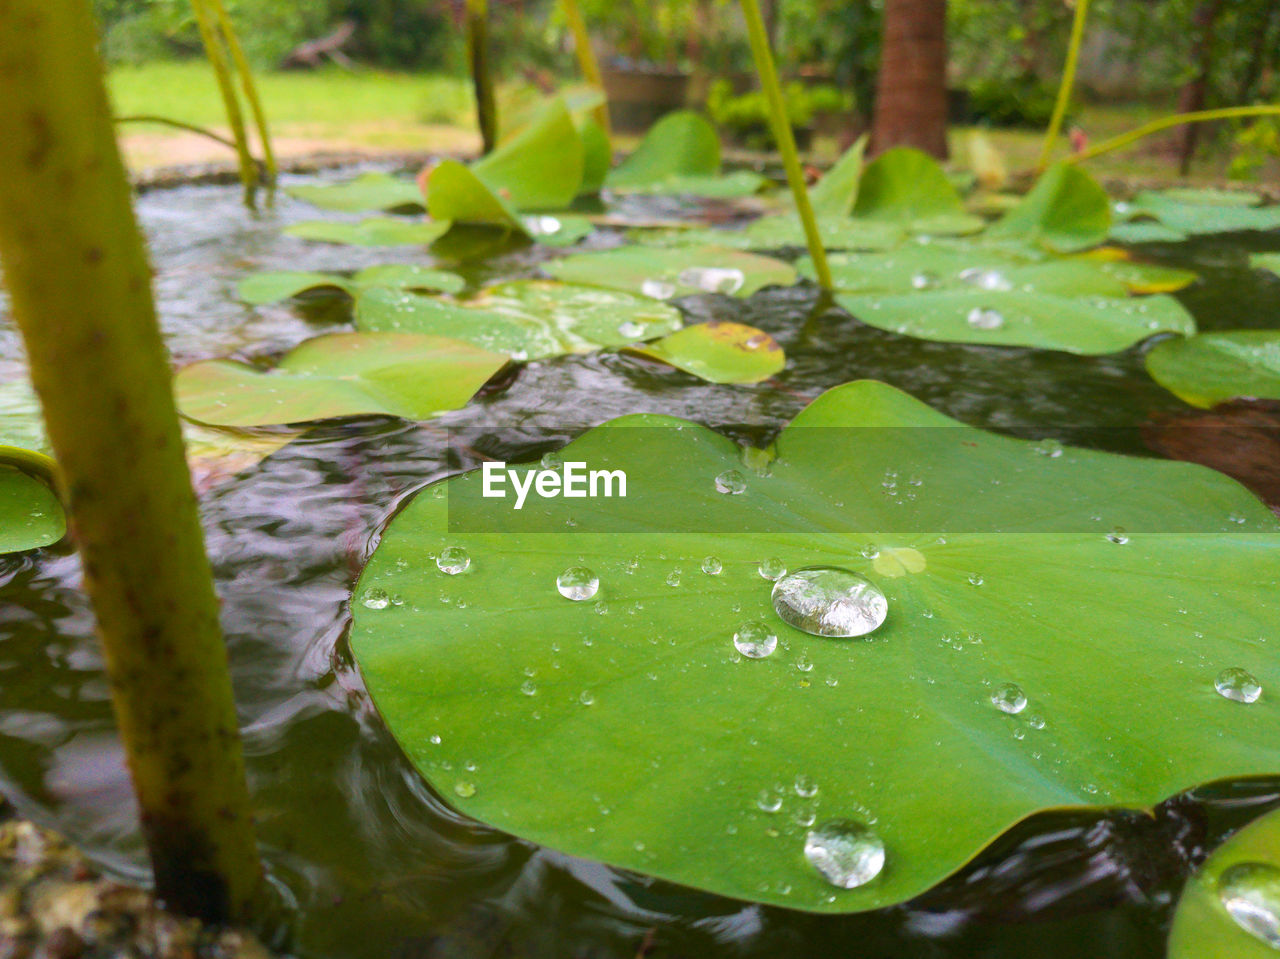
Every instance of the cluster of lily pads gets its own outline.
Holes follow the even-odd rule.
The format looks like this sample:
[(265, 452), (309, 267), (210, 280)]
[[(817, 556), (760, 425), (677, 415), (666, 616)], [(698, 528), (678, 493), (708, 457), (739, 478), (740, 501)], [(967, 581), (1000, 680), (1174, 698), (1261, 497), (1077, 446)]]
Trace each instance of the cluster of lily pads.
[[(1262, 690), (1280, 688), (1280, 670), (1265, 645), (1276, 620), (1276, 518), (1242, 486), (1205, 468), (1032, 443), (967, 428), (886, 385), (864, 380), (821, 395), (765, 450), (745, 450), (708, 429), (664, 416), (628, 416), (585, 433), (542, 470), (572, 459), (628, 476), (629, 496), (600, 502), (545, 498), (517, 512), (479, 496), (480, 473), (458, 475), (418, 496), (390, 524), (359, 580), (351, 641), (373, 698), (414, 764), (442, 794), (475, 818), (555, 848), (739, 898), (822, 912), (851, 912), (900, 903), (946, 879), (1019, 819), (1059, 806), (1147, 807), (1200, 782), (1276, 771), (1280, 713)], [(445, 159), (414, 179), (376, 173), (290, 192), (321, 209), (378, 214), (359, 222), (316, 220), (287, 228), (292, 237), (332, 244), (429, 247), (441, 257), (344, 273), (274, 272), (244, 277), (237, 295), (255, 307), (322, 294), (350, 299), (350, 330), (305, 340), (268, 370), (226, 358), (190, 364), (176, 376), (180, 411), (195, 424), (239, 430), (377, 413), (420, 421), (463, 406), (505, 366), (614, 349), (721, 384), (759, 384), (783, 370), (787, 358), (768, 333), (728, 321), (685, 325), (684, 296), (744, 296), (816, 275), (794, 207), (754, 171), (725, 173), (715, 132), (693, 113), (667, 116), (618, 167), (586, 104), (554, 99), (488, 156), (469, 165)], [(895, 148), (866, 164), (858, 142), (817, 183), (811, 192), (839, 306), (870, 326), (928, 340), (1107, 354), (1159, 337), (1145, 358), (1152, 377), (1188, 403), (1207, 407), (1236, 396), (1280, 398), (1280, 334), (1272, 330), (1202, 334), (1174, 296), (1195, 274), (1143, 261), (1113, 242), (1179, 239), (1192, 232), (1280, 227), (1280, 209), (1229, 193), (1145, 192), (1120, 206), (1079, 166), (1055, 165), (993, 220), (977, 214), (939, 164), (920, 152)], [(874, 585), (875, 630), (862, 639), (835, 639), (778, 607), (779, 583), (816, 567)], [(469, 236), (513, 238), (547, 248), (538, 276), (474, 288), (439, 262)], [(727, 228), (681, 217), (636, 225), (615, 201), (631, 191), (744, 205)], [(0, 449), (0, 501), (62, 517), (38, 473), (49, 465)], [(52, 519), (36, 533), (0, 540), (0, 550), (44, 545), (63, 535)], [(1255, 266), (1280, 272), (1276, 255), (1259, 255)]]

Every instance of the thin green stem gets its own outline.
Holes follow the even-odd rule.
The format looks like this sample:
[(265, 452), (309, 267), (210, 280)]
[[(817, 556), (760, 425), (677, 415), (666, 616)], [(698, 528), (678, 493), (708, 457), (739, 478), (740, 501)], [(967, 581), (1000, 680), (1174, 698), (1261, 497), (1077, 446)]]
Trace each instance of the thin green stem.
[(278, 176), (278, 167), (266, 118), (261, 102), (252, 70), (225, 6), (222, 0), (208, 0), (216, 16), (220, 30), (240, 79), (243, 92), (250, 109), (263, 153), (266, 182), (269, 188), (274, 189)]
[(1067, 162), (1078, 163), (1124, 147), (1155, 133), (1177, 126), (1186, 124), (1233, 118), (1280, 115), (1280, 105), (1256, 105), (1240, 107), (1224, 108), (1177, 114), (1151, 121), (1125, 133), (1120, 134), (1067, 158)]
[(466, 17), (468, 54), (476, 103), (477, 120), (482, 140), (482, 152), (487, 155), (497, 144), (497, 111), (488, 41), (488, 0), (466, 0)]
[(825, 289), (831, 289), (833, 284), (820, 234), (808, 193), (792, 130), (775, 66), (758, 0), (742, 0), (741, 4), (755, 63), (770, 112), (771, 125), (799, 216), (804, 227), (808, 247), (819, 284)]
[(263, 888), (238, 727), (217, 603), (172, 393), (170, 363), (156, 318), (149, 267), (115, 135), (97, 49), (98, 35), (88, 0), (5, 0), (0, 5), (0, 75), (7, 81), (0, 106), (0, 254), (14, 318), (23, 338), (33, 383), (39, 396), (102, 646), (113, 708), (138, 801), (157, 893), (172, 909), (218, 922), (251, 919)]
[(1054, 108), (1037, 165), (1037, 171), (1042, 171), (1048, 167), (1054, 146), (1059, 135), (1072, 94), (1088, 9), (1089, 0), (1076, 0), (1074, 15), (1065, 65)]
[[(578, 0), (561, 0), (564, 13), (574, 39), (575, 51), (581, 72), (585, 80), (604, 96), (605, 92), (602, 75), (591, 44), (591, 39)], [(607, 100), (593, 111), (593, 115), (607, 137), (611, 137)]]
[(118, 116), (113, 119), (116, 124), (139, 123), (151, 123), (169, 126), (199, 135), (235, 150), (236, 146), (234, 141), (206, 128), (193, 124), (157, 115), (131, 115), (127, 116)]
[(241, 180), (244, 188), (244, 203), (252, 209), (255, 205), (257, 181), (257, 170), (250, 150), (243, 116), (225, 53), (208, 0), (192, 0), (192, 6), (206, 54), (214, 71), (236, 147)]

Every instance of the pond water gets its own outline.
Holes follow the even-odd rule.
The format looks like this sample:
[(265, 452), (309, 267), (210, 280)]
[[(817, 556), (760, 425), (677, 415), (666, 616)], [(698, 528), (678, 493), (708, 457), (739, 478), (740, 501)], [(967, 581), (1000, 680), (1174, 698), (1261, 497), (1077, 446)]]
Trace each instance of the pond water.
[[(275, 934), (298, 955), (313, 957), (650, 956), (1083, 957), (1161, 957), (1173, 904), (1188, 873), (1225, 834), (1280, 801), (1280, 781), (1221, 784), (1171, 799), (1149, 816), (1133, 812), (1044, 814), (1021, 824), (944, 885), (908, 905), (862, 915), (823, 917), (725, 899), (556, 853), (504, 835), (454, 813), (411, 767), (373, 709), (345, 641), (351, 585), (397, 503), (423, 485), (476, 464), (478, 455), (528, 462), (600, 421), (648, 410), (692, 419), (743, 441), (765, 442), (823, 389), (858, 378), (878, 378), (973, 426), (1146, 455), (1139, 426), (1189, 409), (1144, 373), (1141, 347), (1105, 357), (915, 341), (862, 325), (806, 284), (741, 301), (711, 295), (681, 301), (689, 319), (733, 319), (765, 329), (784, 346), (789, 363), (778, 379), (754, 386), (715, 386), (640, 359), (604, 352), (525, 365), (461, 409), (425, 425), (370, 418), (317, 428), (203, 495), (204, 520), (221, 598), (262, 841), (282, 906)], [(107, 688), (74, 555), (47, 550), (0, 559), (0, 784), (24, 814), (59, 829), (121, 876), (144, 880), (146, 871), (131, 795), (110, 717)], [(312, 208), (281, 196), (277, 210), (255, 216), (240, 208), (238, 188), (201, 186), (151, 192), (138, 203), (153, 252), (162, 322), (176, 361), (279, 354), (311, 335), (346, 327), (346, 304), (333, 299), (252, 309), (235, 301), (235, 281), (257, 269), (350, 269), (377, 262), (423, 260), (419, 251), (318, 246), (280, 235), (281, 225), (317, 216)], [(1197, 269), (1203, 279), (1179, 294), (1203, 330), (1274, 326), (1280, 279), (1248, 268), (1248, 251), (1280, 248), (1280, 238), (1236, 236), (1144, 249), (1158, 261)], [(544, 253), (526, 247), (459, 269), (473, 283), (534, 274)], [(0, 326), (0, 381), (20, 374), (18, 335), (7, 322)], [(450, 443), (450, 428), (469, 430), (470, 450)]]

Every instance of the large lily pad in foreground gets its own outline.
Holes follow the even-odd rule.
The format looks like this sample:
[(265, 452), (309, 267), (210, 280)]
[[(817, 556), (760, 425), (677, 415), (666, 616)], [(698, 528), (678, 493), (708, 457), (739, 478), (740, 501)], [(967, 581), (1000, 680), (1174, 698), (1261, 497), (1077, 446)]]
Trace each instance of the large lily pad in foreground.
[(1274, 959), (1280, 947), (1280, 811), (1270, 812), (1228, 839), (1210, 857), (1183, 889), (1170, 934), (1168, 959)]
[(508, 361), (506, 356), (485, 351), (467, 343), (444, 338), (395, 333), (338, 333), (313, 338), (296, 347), (270, 372), (231, 360), (202, 361), (181, 369), (175, 380), (179, 411), (194, 421), (218, 426), (251, 427), (297, 423), (332, 418), (379, 414), (422, 420), (462, 406)]
[[(823, 394), (782, 433), (765, 472), (752, 472), (736, 444), (700, 426), (667, 417), (629, 416), (591, 431), (561, 452), (563, 461), (627, 473), (626, 498), (602, 498), (484, 498), (478, 471), (418, 494), (393, 520), (357, 584), (351, 642), (372, 696), (409, 758), (449, 802), (483, 822), (547, 846), (722, 894), (813, 911), (852, 912), (902, 902), (937, 884), (1014, 823), (1041, 810), (1065, 807), (1146, 807), (1203, 780), (1280, 771), (1280, 708), (1271, 697), (1245, 707), (1214, 692), (1218, 672), (1238, 665), (1280, 690), (1280, 665), (1266, 643), (1279, 613), (1280, 525), (1266, 508), (1235, 482), (1202, 467), (1045, 446), (968, 429), (884, 384), (861, 381)], [(770, 559), (791, 569), (832, 564), (869, 577), (887, 596), (888, 620), (865, 639), (810, 636), (777, 618), (757, 564)], [(810, 823), (858, 820), (884, 841), (885, 868), (858, 889), (835, 889), (812, 868), (803, 850)], [(777, 652), (760, 659), (738, 656), (732, 637), (746, 623), (761, 623), (779, 637)], [(588, 567), (600, 577), (591, 601), (570, 601), (557, 590), (557, 577), (571, 567)]]

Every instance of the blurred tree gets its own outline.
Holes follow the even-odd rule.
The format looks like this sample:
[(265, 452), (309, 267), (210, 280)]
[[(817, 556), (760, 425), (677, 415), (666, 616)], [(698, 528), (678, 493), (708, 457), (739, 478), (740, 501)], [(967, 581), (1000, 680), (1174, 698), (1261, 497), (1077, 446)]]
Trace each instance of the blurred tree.
[(875, 151), (902, 145), (915, 147), (940, 158), (947, 157), (947, 83), (946, 0), (885, 0), (884, 28), (871, 141)]

